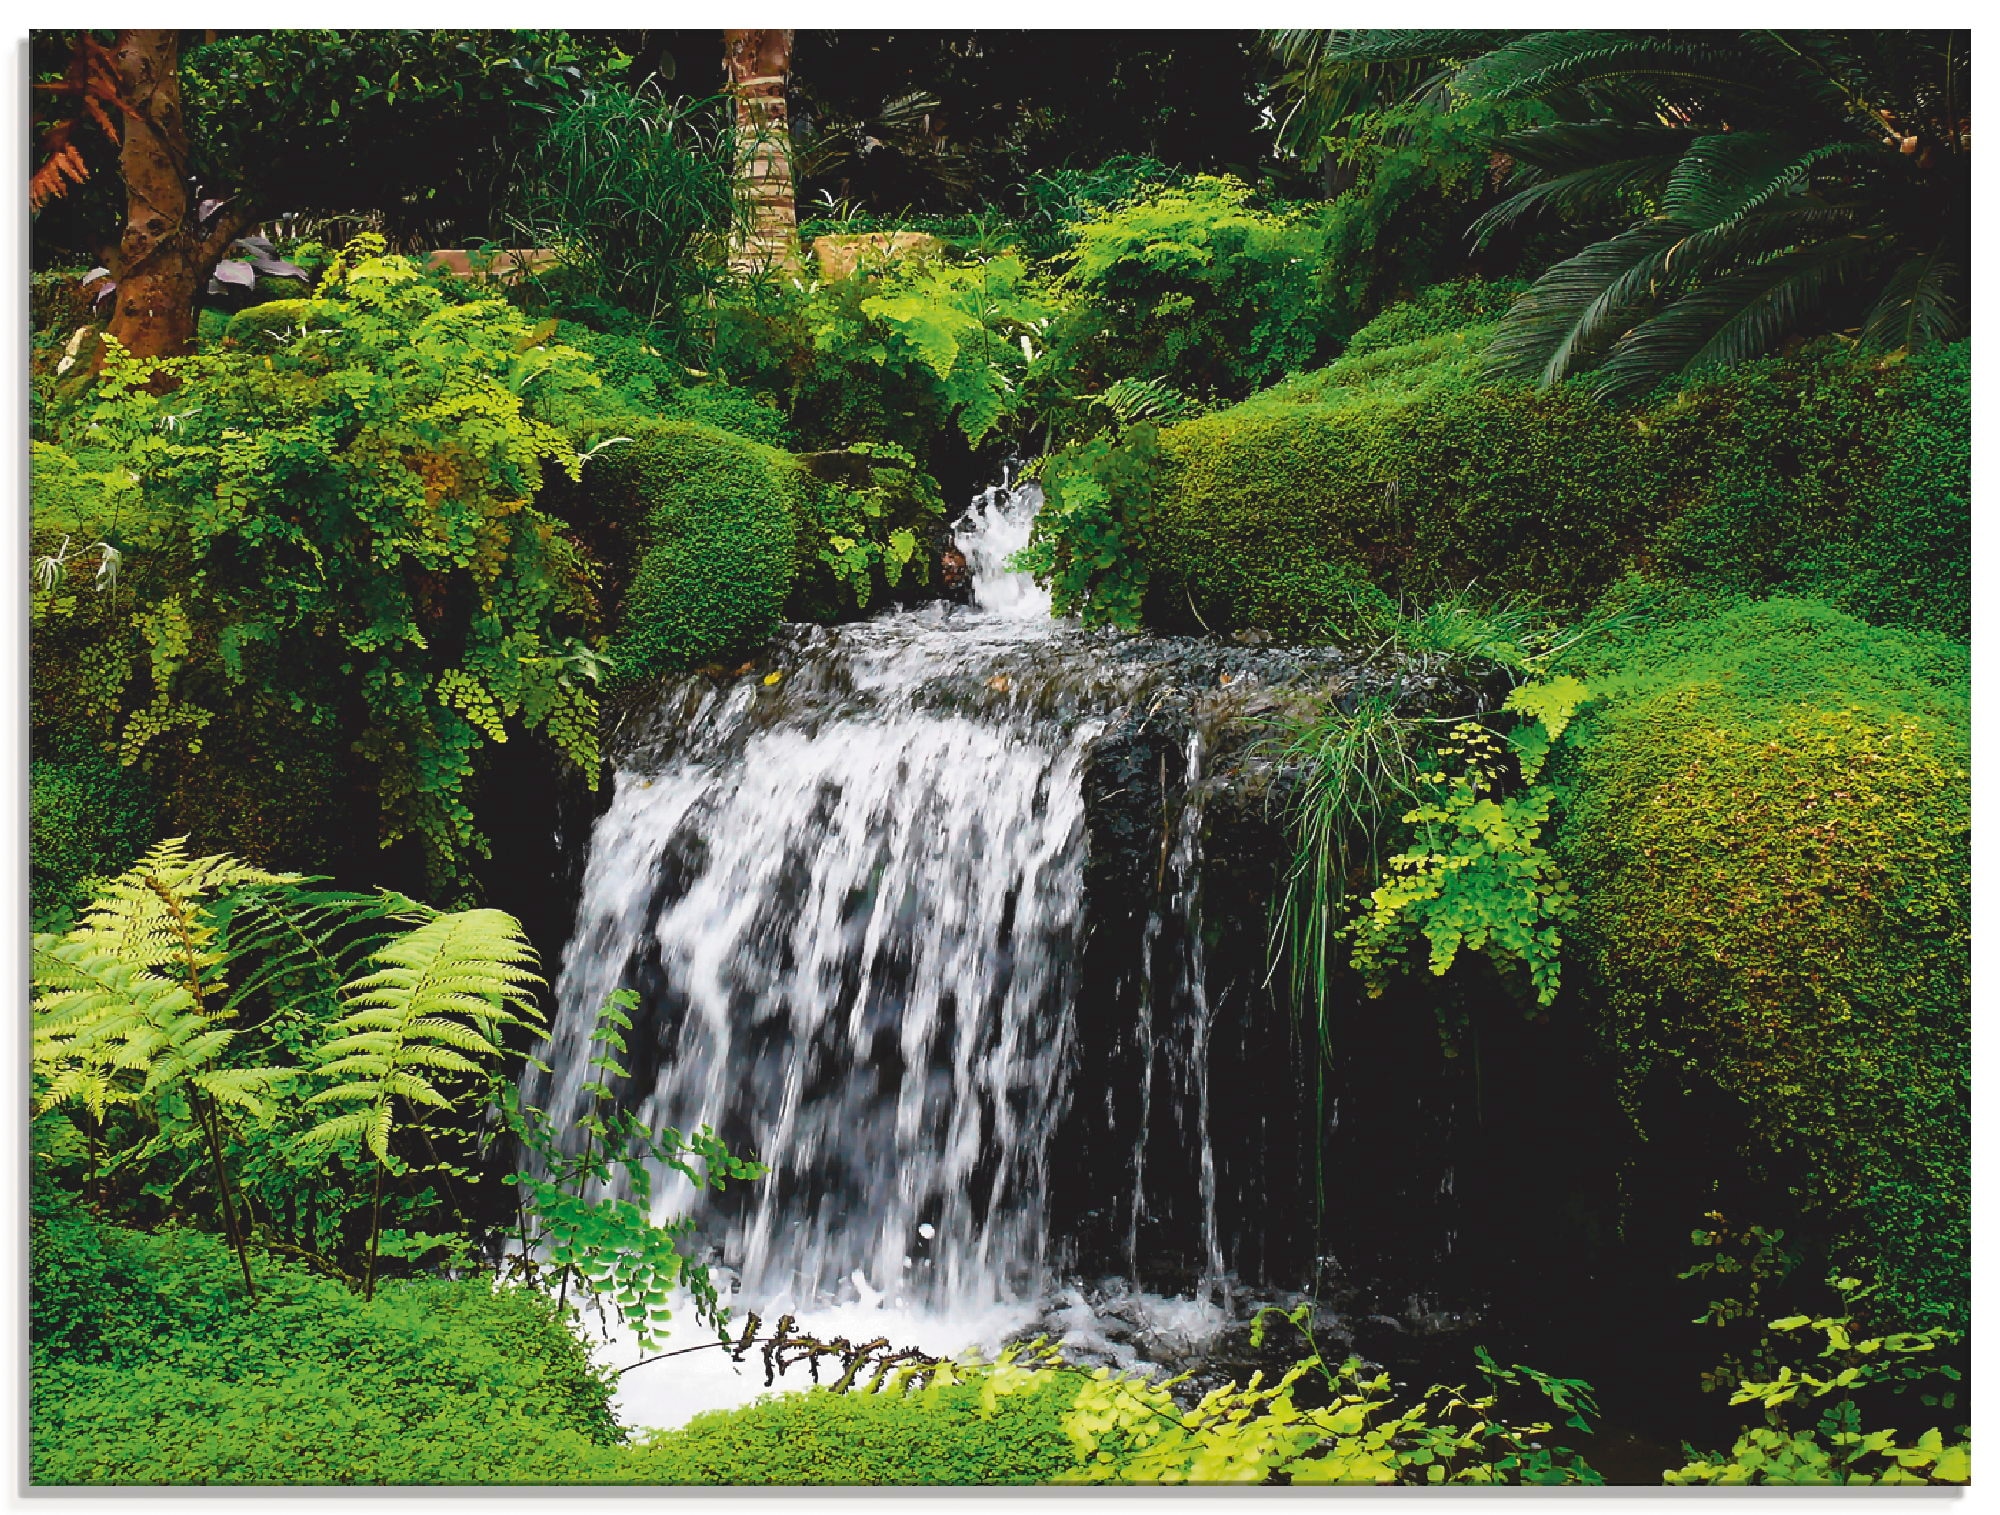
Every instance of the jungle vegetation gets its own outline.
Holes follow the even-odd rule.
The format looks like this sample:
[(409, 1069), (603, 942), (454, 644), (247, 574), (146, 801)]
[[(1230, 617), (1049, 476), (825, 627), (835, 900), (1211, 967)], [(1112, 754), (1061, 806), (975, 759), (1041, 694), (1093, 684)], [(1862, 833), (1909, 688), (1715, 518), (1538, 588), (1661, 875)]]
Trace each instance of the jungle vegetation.
[[(1620, 1265), (1703, 1293), (1700, 1382), (1656, 1383), (1662, 1404), (1709, 1403), (1652, 1474), (1672, 1483), (1962, 1483), (1970, 1476), (1962, 1346), (1969, 1323), (1970, 34), (1930, 31), (1095, 33), (1055, 50), (1025, 32), (798, 32), (784, 52), (786, 110), (737, 108), (719, 32), (38, 32), (31, 326), (31, 921), (33, 936), (31, 1476), (36, 1483), (1595, 1482), (1593, 1431), (1634, 1412), (1576, 1380), (1483, 1356), (1424, 1393), (1319, 1348), (1309, 1307), (1257, 1320), (1288, 1372), (1195, 1395), (1021, 1351), (993, 1363), (913, 1364), (631, 1440), (576, 1329), (586, 1305), (654, 1334), (676, 1308), (729, 1327), (683, 1227), (608, 1185), (663, 1163), (701, 1184), (756, 1183), (786, 1160), (618, 1114), (629, 1002), (603, 1006), (584, 1124), (560, 1133), (513, 1091), (548, 1030), (535, 904), (512, 857), (524, 797), (596, 786), (604, 714), (660, 676), (740, 662), (787, 621), (839, 622), (939, 592), (946, 514), (1007, 458), (1030, 459), (1047, 497), (1023, 560), (1069, 616), (1118, 629), (1378, 646), (1491, 691), (1484, 714), (1440, 724), (1325, 699), (1276, 734), (1297, 787), (1271, 967), (1300, 1019), (1292, 1075), (1310, 1082), (1345, 1016), (1385, 1013), (1396, 986), (1490, 971), (1507, 993), (1437, 1015), (1443, 1047), (1492, 1016), (1535, 1017), (1579, 1050), (1645, 1150), (1678, 1100), (1719, 1111), (1708, 1193), (1760, 1195), (1762, 1214), (1699, 1207), (1660, 1223), (1690, 1240), (1679, 1260), (1630, 1246)], [(802, 264), (743, 261), (746, 163), (788, 165)]]

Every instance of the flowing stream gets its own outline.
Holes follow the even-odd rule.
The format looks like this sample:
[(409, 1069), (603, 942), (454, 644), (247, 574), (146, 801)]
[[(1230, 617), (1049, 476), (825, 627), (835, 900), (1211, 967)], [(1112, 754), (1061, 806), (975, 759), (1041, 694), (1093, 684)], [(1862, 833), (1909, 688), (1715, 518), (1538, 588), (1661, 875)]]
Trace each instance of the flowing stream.
[[(1050, 1164), (1069, 1102), (1098, 1093), (1074, 1088), (1086, 835), (1082, 766), (1089, 745), (1118, 713), (1143, 706), (1163, 677), (1159, 662), (1119, 655), (1138, 641), (1053, 620), (1047, 594), (1004, 565), (1024, 543), (1041, 494), (1028, 484), (987, 490), (956, 528), (974, 586), (970, 605), (933, 604), (835, 628), (789, 627), (753, 670), (677, 682), (614, 731), (615, 791), (591, 834), (575, 925), (559, 977), (552, 1077), (530, 1090), (562, 1127), (579, 1112), (596, 1009), (620, 986), (643, 996), (628, 1061), (636, 1106), (654, 1128), (703, 1126), (774, 1164), (768, 1179), (714, 1197), (666, 1174), (655, 1190), (659, 1215), (691, 1214), (727, 1269), (734, 1308), (939, 1351), (986, 1345), (1036, 1320), (1078, 1344), (1094, 1339), (1089, 1309), (1060, 1268), (1050, 1232)], [(1165, 824), (1144, 943), (1139, 1102), (1128, 1171), (1100, 1178), (1129, 1188), (1128, 1274), (1138, 1277), (1139, 1224), (1152, 1212), (1149, 1135), (1170, 1112), (1200, 1199), (1201, 1286), (1180, 1303), (1149, 1301), (1154, 1326), (1197, 1338), (1226, 1292), (1206, 1077), (1210, 1020), (1200, 959), (1199, 807)], [(763, 1392), (762, 1374), (711, 1351), (635, 1370), (621, 1382), (627, 1419), (658, 1426)], [(1198, 736), (1185, 753), (1189, 780), (1200, 776)], [(607, 1361), (631, 1362), (631, 1344), (612, 1341)], [(702, 1340), (690, 1319), (674, 1344)]]

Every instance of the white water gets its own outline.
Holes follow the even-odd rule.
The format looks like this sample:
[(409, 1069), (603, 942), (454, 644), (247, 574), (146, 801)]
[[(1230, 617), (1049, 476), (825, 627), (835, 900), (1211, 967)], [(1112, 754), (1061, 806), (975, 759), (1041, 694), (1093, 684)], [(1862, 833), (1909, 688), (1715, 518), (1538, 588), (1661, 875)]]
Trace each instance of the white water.
[[(712, 1126), (738, 1151), (753, 1150), (777, 1171), (718, 1202), (669, 1173), (655, 1186), (657, 1215), (693, 1214), (733, 1277), (735, 1311), (794, 1312), (809, 1332), (946, 1352), (986, 1350), (1037, 1318), (1080, 1349), (1104, 1340), (1081, 1297), (1050, 1276), (1046, 1201), (1049, 1149), (1067, 1097), (1083, 856), (1082, 752), (1111, 709), (1138, 694), (1145, 672), (1105, 659), (1106, 637), (1050, 619), (1048, 595), (1004, 564), (1025, 543), (1040, 491), (1029, 485), (982, 494), (957, 529), (976, 596), (972, 607), (933, 606), (836, 629), (792, 628), (757, 671), (724, 683), (687, 679), (626, 733), (611, 803), (592, 834), (574, 933), (559, 980), (552, 1086), (541, 1094), (560, 1130), (576, 1115), (595, 1010), (616, 987), (638, 986), (646, 1003), (629, 1064), (642, 1082), (639, 1113), (653, 1128)], [(661, 1426), (765, 1393), (761, 1363), (707, 1350), (634, 1369), (622, 1378), (617, 1407), (628, 1423)], [(1175, 1091), (1197, 1090), (1204, 1245), (1212, 1281), (1222, 1275), (1206, 1108), (1207, 1009), (1197, 985), (1194, 1067), (1172, 1070)], [(1212, 1306), (1134, 1297), (1131, 1306), (1185, 1337), (1221, 1323)], [(1170, 861), (1169, 909), (1194, 908), (1196, 827), (1183, 819)], [(617, 1367), (644, 1355), (615, 1328), (602, 1352)], [(687, 1319), (667, 1349), (706, 1339)], [(1143, 1207), (1143, 1120), (1134, 1207)]]

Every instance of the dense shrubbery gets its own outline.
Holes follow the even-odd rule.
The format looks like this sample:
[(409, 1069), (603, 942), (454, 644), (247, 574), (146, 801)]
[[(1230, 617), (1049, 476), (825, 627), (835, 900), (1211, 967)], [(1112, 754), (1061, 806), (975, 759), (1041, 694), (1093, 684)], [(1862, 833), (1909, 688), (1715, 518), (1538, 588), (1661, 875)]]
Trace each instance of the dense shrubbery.
[(1158, 380), (1191, 395), (1237, 398), (1309, 364), (1330, 350), (1332, 334), (1318, 279), (1319, 232), (1308, 218), (1294, 212), (1258, 208), (1246, 186), (1232, 179), (1201, 177), (1094, 211), (1073, 226), (1063, 279), (1078, 298), (1062, 339), (1087, 388), (1099, 388), (1124, 378)]
[(1165, 465), (1142, 510), (1120, 509), (1115, 482), (1106, 491), (1124, 550), (1110, 561), (1054, 516), (1043, 529), (1046, 565), (1085, 564), (1069, 595), (1088, 614), (1126, 621), (1134, 581), (1145, 584), (1144, 619), (1174, 629), (1262, 627), (1283, 634), (1324, 634), (1344, 626), (1344, 606), (1357, 583), (1424, 600), (1477, 580), (1488, 593), (1528, 593), (1557, 608), (1580, 611), (1632, 568), (1702, 589), (1814, 593), (1882, 623), (1964, 635), (1968, 622), (1968, 355), (1962, 343), (1895, 364), (1824, 352), (1765, 362), (1625, 411), (1577, 391), (1480, 382), (1476, 362), (1493, 327), (1456, 323), (1499, 312), (1506, 290), (1448, 286), (1377, 318), (1330, 367), (1289, 380), (1231, 409), (1166, 427), (1158, 438)]
[(744, 1409), (699, 1415), (684, 1428), (653, 1435), (634, 1449), (619, 1466), (618, 1481), (662, 1485), (993, 1485), (1047, 1483), (1071, 1467), (1075, 1458), (1061, 1421), (1075, 1390), (1075, 1383), (1050, 1380), (1032, 1392), (1002, 1396), (984, 1404), (983, 1384), (977, 1380), (895, 1393), (836, 1393), (823, 1389), (787, 1394)]
[(1969, 897), (1969, 734), (1965, 649), (1947, 641), (1873, 629), (1823, 605), (1781, 599), (1664, 626), (1609, 654), (1569, 759), (1559, 853), (1577, 885), (1580, 936), (1605, 1012), (1604, 1033), (1629, 1089), (1656, 1063), (1715, 1082), (1742, 1103), (1753, 1137), (1768, 1150), (1797, 1152), (1808, 1172), (1802, 1197), (1845, 1236), (1852, 1260), (1885, 1284), (1879, 1303), (1887, 1320), (1962, 1325), (1967, 1301)]
[[(467, 801), (474, 752), (514, 728), (538, 730), (587, 771), (595, 771), (595, 708), (577, 634), (587, 629), (587, 570), (570, 541), (533, 504), (545, 461), (577, 466), (561, 434), (543, 418), (597, 383), (580, 354), (550, 343), (503, 301), (457, 299), (401, 261), (355, 251), (312, 300), (261, 305), (236, 317), (223, 350), (158, 366), (111, 361), (83, 403), (53, 418), (35, 450), (35, 543), (52, 558), (96, 539), (116, 558), (87, 586), (59, 562), (43, 575), (37, 597), (37, 721), (86, 729), (116, 742), (120, 762), (156, 769), (176, 825), (260, 857), (325, 854), (288, 833), (275, 795), (231, 811), (229, 770), (280, 775), (298, 757), (316, 779), (315, 754), (349, 744), (373, 771), (383, 845), (412, 837), (435, 885), (456, 884), (484, 843)], [(203, 739), (218, 722), (230, 745), (220, 754)]]
[(366, 1302), (342, 1284), (266, 1261), (255, 1299), (245, 1299), (227, 1248), (213, 1235), (171, 1230), (152, 1235), (101, 1224), (65, 1201), (39, 1201), (32, 1231), (31, 1477), (38, 1484), (280, 1484), (549, 1482), (570, 1479), (620, 1437), (609, 1410), (609, 1387), (550, 1299), (532, 1290), (494, 1287), (485, 1279), (395, 1281)]

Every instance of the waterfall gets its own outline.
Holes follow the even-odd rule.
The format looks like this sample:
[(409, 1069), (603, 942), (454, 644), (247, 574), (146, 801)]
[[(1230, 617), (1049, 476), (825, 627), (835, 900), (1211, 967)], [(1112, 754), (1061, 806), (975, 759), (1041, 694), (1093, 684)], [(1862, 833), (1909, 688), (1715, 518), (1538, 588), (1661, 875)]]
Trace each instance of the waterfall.
[(957, 534), (974, 580), (974, 604), (891, 613), (840, 629), (791, 628), (776, 648), (776, 665), (720, 684), (696, 677), (673, 687), (634, 731), (622, 733), (613, 795), (591, 838), (577, 921), (559, 980), (550, 1110), (559, 1127), (577, 1113), (594, 1011), (619, 986), (638, 987), (646, 1004), (631, 1059), (642, 1119), (685, 1129), (704, 1124), (774, 1164), (774, 1175), (721, 1205), (665, 1174), (655, 1193), (661, 1213), (694, 1213), (761, 1309), (802, 1308), (862, 1296), (953, 1307), (1035, 1299), (1046, 1285), (1046, 1174), (1050, 1140), (1062, 1110), (1074, 1013), (1069, 982), (1081, 907), (1083, 804), (1078, 764), (1111, 696), (1128, 693), (1136, 674), (1106, 666), (1104, 636), (1050, 620), (1047, 595), (1004, 563), (1025, 541), (1040, 491), (999, 486), (974, 501)]

